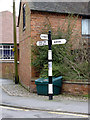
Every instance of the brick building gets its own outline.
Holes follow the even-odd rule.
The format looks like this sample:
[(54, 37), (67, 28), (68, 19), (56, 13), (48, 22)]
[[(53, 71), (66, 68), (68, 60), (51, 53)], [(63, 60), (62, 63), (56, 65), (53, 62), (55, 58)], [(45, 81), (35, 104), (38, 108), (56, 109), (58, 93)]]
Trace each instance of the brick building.
[[(40, 34), (42, 34), (44, 29), (44, 34), (46, 30), (47, 31), (45, 28), (45, 26), (48, 22), (48, 19), (53, 29), (55, 30), (61, 25), (65, 22), (65, 18), (70, 14), (68, 13), (73, 13), (76, 17), (76, 15), (80, 15), (79, 16), (77, 20), (75, 29), (78, 30), (79, 30), (80, 37), (86, 37), (88, 38), (89, 33), (90, 35), (90, 28), (88, 32), (88, 25), (86, 24), (87, 22), (90, 23), (89, 17), (90, 19), (90, 14), (88, 14), (88, 3), (76, 3), (78, 2), (73, 3), (55, 2), (50, 2), (52, 3), (47, 2), (43, 3), (45, 2), (20, 2), (20, 6), (18, 22), (19, 30), (19, 39), (20, 43), (19, 45), (20, 49), (19, 66), (19, 77), (22, 84), (23, 85), (31, 91), (33, 91), (34, 90), (33, 81), (37, 76), (37, 75), (35, 72), (35, 71), (31, 65), (31, 51), (32, 45), (36, 45), (36, 41), (40, 41)], [(77, 40), (77, 44), (76, 47), (78, 45), (78, 41)]]
[[(13, 31), (13, 14), (11, 12), (7, 11), (2, 11), (4, 12), (0, 12), (0, 32), (1, 30), (0, 35), (0, 69), (1, 67), (0, 72), (0, 77), (4, 78), (8, 78), (13, 79), (14, 73), (14, 52), (12, 50), (14, 46)], [(17, 43), (19, 47), (19, 31), (17, 27)], [(16, 18), (18, 21), (17, 17)]]

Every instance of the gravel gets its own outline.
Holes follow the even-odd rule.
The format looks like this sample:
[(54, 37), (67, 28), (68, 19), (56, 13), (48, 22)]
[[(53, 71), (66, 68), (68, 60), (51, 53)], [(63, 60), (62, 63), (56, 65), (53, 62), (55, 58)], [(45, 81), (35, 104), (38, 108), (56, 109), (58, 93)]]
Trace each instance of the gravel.
[[(20, 85), (10, 84), (4, 84), (1, 86), (3, 90), (9, 94), (11, 96), (16, 96), (27, 97), (31, 97), (39, 99), (46, 100), (48, 99), (48, 96), (38, 95), (35, 93), (31, 93), (25, 89), (25, 88)], [(85, 102), (83, 101), (87, 102), (88, 100), (88, 98), (86, 97), (79, 96), (75, 96), (64, 94), (59, 94), (61, 95), (54, 96), (54, 101), (60, 102), (62, 100), (67, 100), (76, 101), (80, 101)]]

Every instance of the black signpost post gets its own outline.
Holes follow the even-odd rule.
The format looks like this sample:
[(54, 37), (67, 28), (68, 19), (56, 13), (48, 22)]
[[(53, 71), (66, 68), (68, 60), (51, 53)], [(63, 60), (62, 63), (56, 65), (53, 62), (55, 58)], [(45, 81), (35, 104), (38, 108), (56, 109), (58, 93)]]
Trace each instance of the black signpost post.
[(51, 31), (49, 31), (48, 38), (48, 80), (49, 78), (48, 90), (49, 100), (52, 100), (53, 98), (53, 90), (52, 77), (52, 47), (51, 49), (52, 45), (51, 35)]
[(36, 45), (37, 43), (37, 46), (41, 46), (48, 45), (48, 81), (49, 79), (48, 90), (49, 100), (53, 100), (53, 89), (52, 76), (52, 45), (61, 44), (65, 44), (66, 42), (66, 40), (65, 39), (61, 39), (51, 40), (51, 31), (49, 31), (48, 35), (46, 34), (42, 34), (41, 33), (40, 38), (46, 40), (44, 41), (37, 41)]

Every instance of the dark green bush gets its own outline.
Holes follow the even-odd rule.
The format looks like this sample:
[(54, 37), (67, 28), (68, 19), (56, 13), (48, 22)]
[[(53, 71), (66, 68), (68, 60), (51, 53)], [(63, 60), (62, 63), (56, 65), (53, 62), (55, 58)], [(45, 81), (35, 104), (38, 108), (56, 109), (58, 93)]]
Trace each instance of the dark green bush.
[[(71, 24), (73, 19), (73, 16), (69, 16), (68, 19), (68, 23), (67, 30), (65, 31), (60, 28), (62, 27), (58, 27), (58, 28), (55, 34), (55, 32), (53, 32), (52, 28), (49, 23), (49, 27), (51, 28), (52, 32), (52, 39), (59, 39), (63, 38), (67, 40), (67, 43), (64, 45), (52, 45), (53, 62), (53, 75), (54, 77), (61, 76), (66, 80), (79, 80), (88, 79), (88, 61), (87, 56), (88, 58), (87, 52), (87, 48), (83, 46), (84, 45), (80, 43), (81, 48), (80, 46), (78, 49), (72, 49), (72, 43), (71, 45), (69, 41), (71, 41), (72, 35), (73, 37), (73, 42), (75, 45), (76, 39), (80, 39), (79, 35), (77, 30), (75, 35), (73, 35), (73, 31), (75, 33), (74, 29), (77, 19), (76, 20), (74, 19), (73, 25)], [(48, 46), (42, 46), (38, 47), (36, 46), (32, 46), (32, 53), (34, 54), (35, 58), (35, 60), (33, 56), (32, 57), (32, 65), (37, 68), (37, 72), (39, 72), (41, 77), (47, 77), (48, 75)], [(71, 27), (72, 25), (74, 27)]]

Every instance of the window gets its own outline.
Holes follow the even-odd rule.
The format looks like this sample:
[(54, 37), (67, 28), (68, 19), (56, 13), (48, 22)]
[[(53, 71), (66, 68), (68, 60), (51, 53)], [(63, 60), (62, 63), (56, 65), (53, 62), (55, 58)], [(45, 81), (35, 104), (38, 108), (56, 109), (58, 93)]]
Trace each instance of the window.
[(11, 50), (15, 47), (12, 45), (0, 45), (0, 59), (3, 60), (14, 60), (14, 52)]
[(26, 5), (24, 3), (23, 8), (23, 30), (25, 30), (25, 9)]
[(90, 35), (90, 19), (82, 19), (82, 35)]

